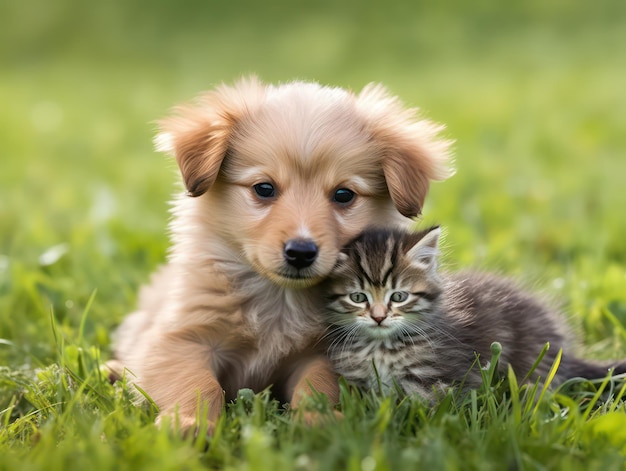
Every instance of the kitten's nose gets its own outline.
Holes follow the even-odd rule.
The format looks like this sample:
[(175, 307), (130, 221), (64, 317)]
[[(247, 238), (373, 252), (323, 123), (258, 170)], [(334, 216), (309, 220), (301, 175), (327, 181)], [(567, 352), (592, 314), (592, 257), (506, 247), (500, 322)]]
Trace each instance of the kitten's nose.
[(386, 319), (386, 316), (377, 316), (371, 315), (372, 319), (379, 325)]
[(311, 239), (291, 239), (284, 245), (284, 258), (288, 264), (298, 269), (309, 267), (316, 259), (318, 255), (318, 247)]
[(374, 304), (371, 310), (370, 317), (379, 325), (386, 319), (387, 315), (385, 306), (381, 304)]

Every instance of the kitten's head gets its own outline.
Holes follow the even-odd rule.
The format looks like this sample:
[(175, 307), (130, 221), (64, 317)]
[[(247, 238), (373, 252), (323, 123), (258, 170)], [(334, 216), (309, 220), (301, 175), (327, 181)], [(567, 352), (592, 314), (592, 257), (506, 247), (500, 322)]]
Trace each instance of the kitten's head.
[(329, 321), (336, 333), (342, 332), (347, 336), (365, 336), (382, 339), (422, 333), (429, 324), (428, 317), (437, 303), (441, 290), (437, 267), (438, 242), (440, 235), (440, 227), (434, 227), (421, 232), (411, 232), (373, 228), (366, 230), (345, 247), (333, 272), (327, 283)]

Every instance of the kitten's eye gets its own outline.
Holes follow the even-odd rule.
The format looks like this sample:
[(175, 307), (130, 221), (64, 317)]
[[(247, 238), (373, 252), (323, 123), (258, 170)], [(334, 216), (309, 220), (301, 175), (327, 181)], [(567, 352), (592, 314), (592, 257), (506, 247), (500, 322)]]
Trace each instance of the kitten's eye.
[(338, 188), (333, 195), (333, 201), (342, 205), (345, 205), (353, 201), (356, 195), (352, 190), (345, 188)]
[(354, 293), (350, 293), (349, 297), (352, 302), (357, 303), (363, 303), (367, 301), (367, 297), (365, 293), (360, 292), (356, 292)]
[(406, 301), (408, 299), (409, 293), (402, 291), (396, 291), (391, 294), (390, 299), (393, 303), (394, 302), (398, 303)]
[(269, 183), (264, 182), (264, 183), (257, 184), (253, 186), (254, 191), (259, 198), (263, 199), (267, 199), (272, 198), (276, 196), (276, 191), (273, 184)]

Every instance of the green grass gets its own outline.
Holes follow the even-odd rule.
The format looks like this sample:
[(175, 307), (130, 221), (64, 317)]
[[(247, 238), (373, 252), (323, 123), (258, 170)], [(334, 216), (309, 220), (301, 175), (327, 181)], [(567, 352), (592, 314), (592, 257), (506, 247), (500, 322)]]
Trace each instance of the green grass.
[(110, 354), (110, 332), (133, 307), (138, 288), (166, 255), (167, 202), (178, 181), (174, 162), (152, 151), (153, 122), (174, 105), (213, 85), (253, 71), (269, 82), (304, 78), (358, 89), (369, 81), (381, 81), (408, 103), (422, 107), (431, 118), (448, 124), (447, 135), (457, 140), (457, 176), (433, 186), (425, 210), (425, 222), (445, 225), (444, 262), (450, 268), (478, 266), (514, 275), (561, 301), (583, 343), (582, 351), (595, 358), (626, 357), (626, 247), (625, 243), (626, 110), (626, 4), (615, 0), (597, 2), (535, 1), (514, 3), (445, 1), (432, 5), (409, 1), (375, 2), (225, 2), (84, 2), (29, 0), (0, 3), (0, 214), (0, 470), (123, 469), (347, 469), (351, 470), (434, 469), (622, 469), (626, 456), (626, 416), (620, 383), (575, 384), (540, 393), (506, 379), (497, 387), (487, 387), (464, 400), (451, 396), (432, 409), (416, 399), (386, 398), (342, 388), (343, 421), (308, 429), (264, 394), (243, 396), (227, 408), (208, 447), (205, 440), (182, 439), (153, 426), (154, 409), (134, 406), (124, 385), (109, 386), (99, 369)]

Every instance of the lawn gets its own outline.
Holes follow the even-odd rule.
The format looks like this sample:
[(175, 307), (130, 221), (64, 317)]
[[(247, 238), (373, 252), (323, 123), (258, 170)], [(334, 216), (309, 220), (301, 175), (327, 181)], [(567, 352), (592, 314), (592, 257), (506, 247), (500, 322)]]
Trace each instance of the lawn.
[(0, 470), (149, 470), (222, 468), (236, 470), (547, 469), (622, 469), (626, 460), (626, 412), (620, 382), (576, 383), (557, 390), (517, 385), (506, 377), (463, 399), (451, 395), (433, 408), (414, 398), (380, 397), (343, 387), (341, 406), (345, 419), (308, 429), (265, 394), (245, 392), (227, 408), (212, 439), (183, 439), (153, 426), (154, 408), (134, 406), (126, 385), (110, 386), (98, 368), (110, 355), (111, 331), (134, 306), (137, 290), (166, 256), (169, 197), (179, 189), (175, 163), (152, 150), (153, 123), (175, 105), (218, 83), (253, 72), (269, 82), (303, 78), (356, 89), (371, 81), (381, 82), (410, 105), (419, 106), (429, 118), (448, 124), (446, 134), (455, 140), (457, 175), (433, 186), (424, 213), (424, 221), (445, 226), (444, 264), (451, 269), (473, 266), (509, 274), (560, 301), (581, 341), (581, 353), (599, 359), (626, 357), (626, 86), (626, 3), (616, 0), (589, 2), (546, 1), (511, 2), (445, 0), (432, 5), (414, 1), (362, 2), (210, 1), (94, 2), (28, 0), (0, 3), (0, 239)]

